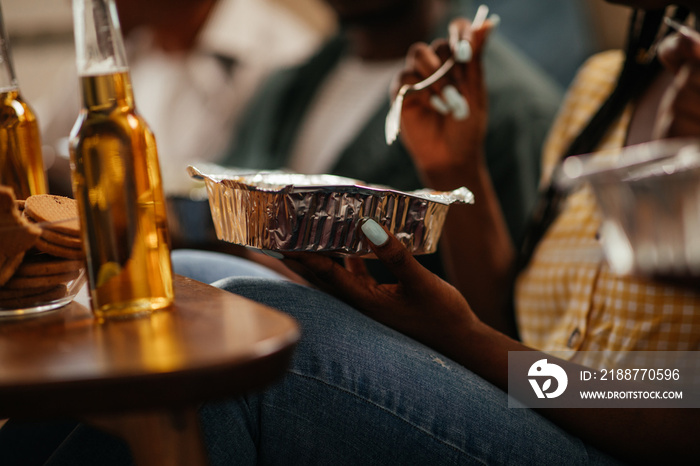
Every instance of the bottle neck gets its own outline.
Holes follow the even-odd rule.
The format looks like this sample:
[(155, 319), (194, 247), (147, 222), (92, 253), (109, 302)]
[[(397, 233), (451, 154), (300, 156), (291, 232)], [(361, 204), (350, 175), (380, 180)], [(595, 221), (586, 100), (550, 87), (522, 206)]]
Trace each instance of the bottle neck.
[(125, 50), (114, 0), (72, 0), (77, 71), (79, 76), (86, 77), (121, 72), (128, 68)]
[(124, 110), (134, 110), (134, 102), (132, 86), (128, 71), (124, 71), (99, 75), (81, 76), (81, 87), (83, 104), (84, 108), (94, 111), (110, 110), (116, 107), (120, 107)]
[(0, 11), (0, 92), (5, 92), (17, 90), (18, 86), (13, 67), (11, 58), (9, 41), (4, 24), (4, 19), (1, 8)]

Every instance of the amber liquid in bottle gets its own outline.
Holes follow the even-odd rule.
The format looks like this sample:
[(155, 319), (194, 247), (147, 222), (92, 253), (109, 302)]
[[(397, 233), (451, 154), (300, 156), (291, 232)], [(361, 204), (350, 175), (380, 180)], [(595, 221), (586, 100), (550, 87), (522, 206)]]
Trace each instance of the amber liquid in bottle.
[(0, 91), (0, 184), (12, 187), (17, 199), (24, 199), (34, 194), (44, 194), (48, 192), (42, 157), (40, 137), (37, 121), (33, 112), (16, 90)]
[(73, 188), (81, 213), (93, 310), (98, 318), (124, 317), (142, 314), (166, 307), (173, 302), (172, 272), (166, 210), (154, 136), (143, 119), (135, 111), (129, 73), (125, 71), (101, 75), (81, 77), (84, 107), (72, 131), (70, 144), (71, 162), (73, 166)]

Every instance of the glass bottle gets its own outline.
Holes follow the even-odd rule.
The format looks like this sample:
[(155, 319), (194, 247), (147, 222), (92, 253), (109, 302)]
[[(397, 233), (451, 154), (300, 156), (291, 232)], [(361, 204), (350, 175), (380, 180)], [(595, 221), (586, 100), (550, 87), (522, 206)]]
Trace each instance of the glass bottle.
[(17, 199), (24, 199), (34, 194), (44, 194), (48, 192), (46, 178), (42, 156), (40, 135), (37, 121), (33, 111), (21, 96), (12, 63), (9, 43), (4, 25), (4, 17), (0, 8), (0, 184), (12, 187)]
[(74, 195), (79, 205), (82, 232), (86, 251), (88, 275), (93, 311), (98, 318), (126, 317), (144, 314), (170, 305), (174, 297), (166, 210), (155, 138), (144, 119), (137, 114), (116, 8), (113, 0), (72, 0), (77, 69), (81, 87), (82, 109), (72, 130), (69, 144)]

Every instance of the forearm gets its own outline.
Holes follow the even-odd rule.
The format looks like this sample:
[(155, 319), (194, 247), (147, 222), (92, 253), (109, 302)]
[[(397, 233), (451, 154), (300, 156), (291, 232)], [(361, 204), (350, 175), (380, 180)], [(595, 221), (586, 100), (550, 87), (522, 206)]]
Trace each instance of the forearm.
[(449, 280), (465, 297), (476, 314), (487, 324), (509, 335), (515, 335), (514, 320), (508, 304), (511, 296), (512, 274), (515, 252), (505, 221), (485, 164), (479, 163), (474, 166), (457, 167), (424, 174), (424, 182), (433, 189), (444, 190), (451, 190), (461, 186), (469, 188), (475, 196), (475, 205), (456, 205), (451, 207), (445, 223), (441, 240), (444, 261)]

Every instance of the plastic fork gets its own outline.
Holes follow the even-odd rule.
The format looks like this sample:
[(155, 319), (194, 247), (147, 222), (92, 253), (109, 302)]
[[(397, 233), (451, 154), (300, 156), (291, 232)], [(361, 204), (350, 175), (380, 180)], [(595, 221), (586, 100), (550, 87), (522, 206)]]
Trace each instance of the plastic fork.
[(697, 31), (669, 17), (665, 17), (664, 21), (668, 26), (694, 41), (700, 45), (700, 33)]
[[(400, 130), (400, 126), (402, 107), (405, 96), (409, 93), (422, 90), (431, 86), (446, 74), (455, 65), (455, 59), (452, 57), (447, 60), (431, 75), (425, 79), (417, 83), (411, 84), (404, 84), (399, 90), (390, 108), (385, 121), (385, 136), (387, 145), (391, 145), (398, 137)], [(472, 26), (474, 28), (480, 28), (488, 16), (489, 10), (488, 6), (481, 4), (477, 10)]]

